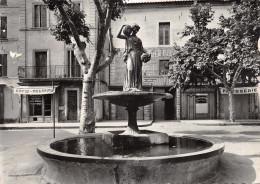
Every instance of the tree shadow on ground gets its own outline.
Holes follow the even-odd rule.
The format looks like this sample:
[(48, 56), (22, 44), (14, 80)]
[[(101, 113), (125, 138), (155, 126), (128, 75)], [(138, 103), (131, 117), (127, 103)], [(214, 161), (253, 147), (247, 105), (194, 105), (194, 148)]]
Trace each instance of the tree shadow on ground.
[(218, 184), (227, 183), (252, 183), (255, 181), (256, 177), (256, 172), (254, 168), (253, 167), (253, 161), (247, 156), (242, 156), (234, 154), (228, 153), (223, 153), (222, 157), (220, 159), (220, 170), (219, 177), (216, 179), (215, 184), (220, 183)]
[(241, 131), (243, 132), (238, 132), (239, 134), (252, 135), (260, 135), (260, 131)]
[[(254, 137), (247, 136), (239, 136), (240, 133), (236, 133), (234, 134), (230, 132), (226, 131), (216, 130), (211, 131), (207, 130), (206, 131), (204, 130), (200, 131), (200, 130), (198, 131), (178, 131), (174, 133), (178, 133), (185, 134), (197, 135), (201, 135), (205, 137), (213, 138), (213, 137), (218, 139), (224, 142), (231, 142), (235, 143), (248, 142), (259, 142), (258, 138)], [(253, 134), (251, 135), (253, 136)]]
[(174, 133), (180, 133), (191, 134), (206, 135), (210, 135), (225, 134), (231, 134), (231, 132), (223, 130), (211, 130), (213, 131), (209, 130), (203, 130), (193, 131), (187, 130), (189, 131), (177, 131)]

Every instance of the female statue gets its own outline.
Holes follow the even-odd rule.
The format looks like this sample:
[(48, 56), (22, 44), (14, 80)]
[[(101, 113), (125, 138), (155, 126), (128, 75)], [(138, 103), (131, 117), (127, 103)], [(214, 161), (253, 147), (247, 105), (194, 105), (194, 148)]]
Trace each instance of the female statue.
[[(120, 30), (117, 36), (118, 38), (127, 40), (126, 41), (126, 49), (124, 53), (124, 60), (126, 63), (126, 69), (124, 82), (123, 91), (141, 91), (142, 87), (142, 62), (147, 62), (149, 61), (151, 57), (143, 47), (141, 39), (136, 36), (136, 33), (139, 31), (140, 27), (136, 24), (131, 27), (130, 25), (123, 25)], [(122, 30), (124, 34), (123, 36), (122, 34)]]

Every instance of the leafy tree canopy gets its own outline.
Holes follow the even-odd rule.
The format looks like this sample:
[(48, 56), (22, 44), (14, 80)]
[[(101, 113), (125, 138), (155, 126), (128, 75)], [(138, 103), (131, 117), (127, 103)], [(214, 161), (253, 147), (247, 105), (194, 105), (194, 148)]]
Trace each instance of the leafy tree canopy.
[(172, 57), (173, 65), (173, 73), (171, 77), (174, 86), (178, 85), (185, 86), (192, 83), (196, 85), (199, 82), (203, 83), (216, 84), (216, 81), (222, 83), (227, 88), (233, 88), (239, 79), (245, 84), (251, 85), (256, 82), (256, 78), (259, 74), (259, 54), (257, 50), (257, 41), (260, 35), (260, 1), (246, 1), (242, 2), (235, 2), (230, 10), (231, 16), (226, 19), (223, 15), (219, 18), (220, 22), (220, 27), (216, 28), (208, 28), (207, 26), (213, 19), (214, 12), (209, 4), (203, 5), (196, 3), (193, 5), (190, 11), (194, 26), (186, 26), (181, 36), (192, 36), (183, 47), (175, 46), (177, 53)]
[[(69, 0), (43, 0), (43, 1), (48, 7), (51, 11), (54, 11), (55, 16), (56, 14), (57, 23), (51, 27), (52, 34), (54, 35), (56, 40), (63, 41), (67, 44), (71, 44), (71, 39), (72, 33), (68, 24), (65, 19), (61, 16), (59, 9), (58, 11), (59, 6), (63, 6), (66, 12), (70, 19), (74, 24), (76, 28), (79, 35), (84, 37), (85, 38), (87, 42), (89, 42), (90, 30), (90, 25), (86, 23), (85, 18), (86, 15), (84, 11), (81, 11), (78, 4)], [(121, 17), (121, 15), (124, 10), (124, 4), (122, 0), (115, 0), (111, 1), (107, 0), (103, 0), (101, 4), (101, 12), (102, 10), (104, 16), (106, 15), (108, 8), (108, 6), (112, 6), (114, 10), (112, 13), (111, 19), (114, 20)]]

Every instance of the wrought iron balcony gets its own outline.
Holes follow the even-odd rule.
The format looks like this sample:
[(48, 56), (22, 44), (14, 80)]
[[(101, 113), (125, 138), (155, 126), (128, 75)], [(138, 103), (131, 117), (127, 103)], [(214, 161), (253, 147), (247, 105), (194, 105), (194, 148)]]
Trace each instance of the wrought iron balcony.
[(64, 65), (52, 65), (50, 66), (19, 66), (18, 69), (18, 73), (19, 79), (55, 79), (60, 78), (58, 79), (67, 78), (82, 78), (82, 74), (81, 69), (79, 65), (74, 66)]

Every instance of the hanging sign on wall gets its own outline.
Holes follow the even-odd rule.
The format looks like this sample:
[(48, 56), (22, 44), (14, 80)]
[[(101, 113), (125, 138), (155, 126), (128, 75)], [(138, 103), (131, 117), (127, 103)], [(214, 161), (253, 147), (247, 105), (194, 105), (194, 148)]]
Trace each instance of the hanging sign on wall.
[[(233, 94), (251, 94), (258, 93), (258, 87), (243, 87), (239, 88), (234, 88)], [(224, 88), (220, 88), (220, 93), (223, 94), (228, 94), (228, 91)]]

